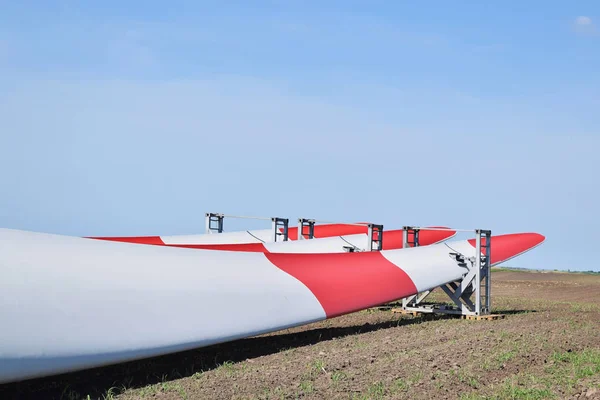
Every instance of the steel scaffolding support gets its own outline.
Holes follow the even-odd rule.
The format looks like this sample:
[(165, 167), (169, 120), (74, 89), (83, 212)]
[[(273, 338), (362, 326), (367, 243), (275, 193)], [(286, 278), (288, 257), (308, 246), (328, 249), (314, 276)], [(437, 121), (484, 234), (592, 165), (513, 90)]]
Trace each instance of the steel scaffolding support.
[(303, 236), (308, 236), (307, 240), (308, 239), (313, 239), (314, 235), (315, 219), (299, 218), (298, 221), (298, 240), (302, 240), (307, 239)]
[(383, 225), (379, 224), (371, 224), (371, 223), (367, 225), (368, 227), (368, 246), (367, 251), (381, 251), (383, 248)]
[[(461, 266), (468, 269), (467, 274), (460, 280), (448, 283), (440, 287), (452, 301), (455, 305), (437, 304), (423, 304), (423, 302), (433, 290), (427, 291), (402, 299), (402, 310), (407, 311), (442, 314), (481, 315), (487, 315), (491, 313), (491, 230), (475, 229), (475, 240), (476, 256), (467, 258), (462, 254), (455, 252), (449, 252), (450, 256)], [(404, 247), (410, 247), (409, 233), (413, 231), (413, 238), (417, 238), (412, 244), (418, 247), (418, 230), (427, 228), (404, 227)]]
[(346, 252), (353, 252), (376, 251), (381, 251), (383, 248), (383, 236), (384, 238), (383, 229), (383, 225), (379, 224), (373, 224), (369, 223), (366, 224), (368, 229), (367, 236), (367, 246), (365, 249), (361, 249), (353, 245), (349, 246), (342, 246)]
[(420, 246), (419, 245), (419, 236), (420, 228), (409, 226), (404, 226), (403, 229), (403, 248), (414, 247)]
[(205, 225), (206, 233), (210, 234), (215, 233), (223, 233), (223, 224), (224, 214), (216, 213), (205, 213)]
[[(277, 242), (277, 238), (280, 236), (283, 236), (283, 241), (288, 241), (288, 228), (289, 220), (285, 218), (281, 218), (275, 217), (272, 220), (273, 242)], [(280, 227), (284, 231), (282, 232), (278, 231)]]

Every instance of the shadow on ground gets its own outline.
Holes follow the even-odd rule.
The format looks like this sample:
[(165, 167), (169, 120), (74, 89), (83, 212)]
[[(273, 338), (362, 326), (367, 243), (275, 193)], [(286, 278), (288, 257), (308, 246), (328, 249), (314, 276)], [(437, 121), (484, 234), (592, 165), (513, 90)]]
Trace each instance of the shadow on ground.
[(125, 363), (46, 378), (31, 380), (13, 384), (0, 385), (0, 399), (86, 399), (105, 398), (109, 389), (114, 396), (126, 388), (136, 388), (190, 376), (198, 372), (207, 371), (217, 368), (225, 362), (237, 362), (279, 352), (288, 349), (312, 345), (322, 341), (394, 327), (424, 322), (419, 318), (404, 318), (391, 321), (345, 327), (320, 328), (294, 333), (277, 334), (244, 339), (203, 348), (149, 359)]
[(520, 314), (535, 313), (538, 311), (536, 310), (522, 310), (518, 309), (520, 310), (502, 310), (497, 312), (497, 314), (512, 315)]
[[(499, 309), (497, 310), (493, 310), (492, 314), (516, 315), (519, 314), (535, 313), (538, 310), (528, 309)], [(383, 311), (387, 310), (396, 309), (402, 309), (402, 302), (392, 302), (375, 308)], [(431, 318), (437, 319), (446, 318), (455, 318), (458, 316), (454, 315), (431, 314)], [(441, 303), (433, 302), (423, 302), (419, 305), (424, 307), (438, 305)], [(422, 316), (427, 316), (430, 314), (423, 313)], [(444, 303), (452, 306), (454, 306), (450, 303)]]
[[(0, 385), (0, 399), (63, 399), (67, 400), (80, 399), (97, 399), (111, 398), (107, 394), (117, 395), (126, 389), (137, 388), (191, 376), (198, 372), (208, 371), (217, 368), (226, 362), (238, 362), (280, 352), (289, 349), (298, 348), (337, 338), (419, 323), (437, 319), (455, 318), (457, 316), (440, 315), (402, 318), (371, 324), (367, 323), (353, 326), (320, 328), (291, 333), (273, 334), (234, 341), (203, 348), (142, 360), (130, 362), (12, 384)], [(501, 310), (499, 313), (509, 315), (537, 312), (536, 310), (513, 310)]]

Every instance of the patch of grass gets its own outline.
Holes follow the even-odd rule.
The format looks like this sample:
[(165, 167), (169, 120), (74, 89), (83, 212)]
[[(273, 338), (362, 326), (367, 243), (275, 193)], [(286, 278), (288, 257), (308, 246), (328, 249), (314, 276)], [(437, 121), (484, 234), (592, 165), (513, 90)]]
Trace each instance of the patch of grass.
[(226, 361), (218, 367), (226, 370), (232, 370), (234, 365), (233, 361)]
[(266, 388), (264, 389), (262, 394), (263, 395), (258, 398), (270, 399), (268, 400), (277, 398), (281, 400), (285, 398), (285, 394), (283, 389), (279, 386), (278, 386), (273, 389)]
[(353, 400), (369, 400), (382, 399), (386, 398), (387, 390), (383, 382), (377, 381), (368, 386), (365, 393), (354, 393), (352, 397)]
[(341, 371), (334, 371), (331, 376), (332, 381), (336, 383), (347, 379), (347, 375), (345, 372)]
[[(488, 399), (521, 399), (534, 400), (560, 398), (573, 394), (574, 390), (582, 380), (600, 374), (600, 349), (586, 349), (579, 352), (570, 351), (553, 353), (549, 359), (554, 363), (545, 368), (543, 373), (514, 375), (506, 379), (498, 386), (481, 389), (487, 393), (476, 393), (464, 394), (460, 399), (465, 400)], [(496, 361), (511, 360), (515, 355), (515, 351), (510, 351), (501, 354)], [(460, 380), (475, 388), (471, 383), (468, 376), (457, 374)], [(561, 388), (560, 397), (552, 388)]]
[(386, 392), (386, 390), (385, 385), (381, 382), (376, 382), (369, 386), (369, 387), (367, 391), (371, 398), (379, 398), (384, 396)]
[(312, 364), (313, 371), (314, 370), (318, 372), (325, 372), (325, 365), (324, 361), (317, 359)]
[(309, 394), (313, 392), (314, 391), (314, 387), (312, 382), (308, 380), (303, 380), (300, 384), (300, 389), (303, 394)]
[(147, 385), (149, 386), (142, 387), (139, 391), (139, 393), (140, 397), (144, 398), (149, 396), (153, 396), (157, 395), (158, 392), (157, 385)]
[(102, 395), (102, 399), (105, 400), (112, 400), (114, 399), (116, 394), (118, 394), (118, 389), (115, 387), (111, 387)]
[(522, 268), (514, 268), (505, 266), (503, 267), (497, 266), (499, 267), (492, 267), (491, 270), (492, 273), (497, 272), (521, 272), (528, 273), (537, 272), (537, 270), (526, 269)]
[(412, 386), (413, 385), (421, 381), (423, 377), (423, 372), (421, 371), (419, 371), (417, 372), (409, 378), (409, 382)]
[[(178, 383), (167, 380), (169, 379), (167, 375), (163, 375), (161, 378), (162, 382), (153, 385), (149, 385), (139, 389), (137, 392), (139, 396), (144, 398), (148, 396), (153, 397), (159, 395), (160, 392), (167, 393), (171, 392), (175, 392), (179, 394), (180, 398), (184, 399), (188, 399), (187, 393), (183, 387)], [(103, 398), (103, 400), (110, 400), (114, 399), (116, 394), (120, 394), (126, 391), (124, 389), (119, 392), (115, 393), (113, 389), (117, 388), (111, 388)]]
[(572, 312), (589, 312), (598, 311), (600, 308), (600, 306), (596, 304), (588, 303), (583, 303), (569, 302), (566, 304), (570, 304)]
[(400, 378), (399, 378), (394, 381), (394, 387), (395, 391), (405, 391), (408, 389), (409, 385), (406, 381)]
[(313, 379), (321, 374), (326, 373), (324, 360), (323, 361), (319, 359), (314, 360), (314, 361), (307, 365), (308, 372), (304, 373), (303, 376), (304, 378), (312, 380)]
[(498, 362), (503, 363), (508, 361), (515, 357), (516, 353), (514, 350), (510, 350), (512, 351), (503, 352), (505, 353), (500, 354), (497, 360)]
[(232, 361), (225, 361), (217, 367), (216, 371), (222, 373), (226, 374), (225, 375), (230, 377), (234, 374), (235, 370), (235, 363)]
[(570, 369), (573, 377), (580, 379), (600, 373), (600, 351), (596, 349), (586, 349), (580, 352), (573, 352), (553, 353), (552, 358), (560, 367), (560, 363), (568, 365), (567, 369)]
[(182, 399), (187, 400), (188, 398), (187, 392), (185, 390), (181, 385), (176, 385), (175, 389)]
[(458, 377), (460, 381), (475, 389), (479, 388), (479, 383), (477, 379), (469, 374), (459, 372)]
[(499, 338), (503, 340), (504, 340), (508, 339), (510, 335), (507, 331), (503, 330), (501, 330), (498, 335)]
[(203, 371), (199, 371), (195, 373), (192, 376), (192, 378), (197, 380), (203, 377)]
[(481, 367), (484, 371), (488, 371), (492, 369), (492, 364), (488, 358), (484, 358), (481, 363)]
[(487, 393), (477, 392), (466, 393), (459, 398), (462, 400), (480, 400), (484, 399), (505, 400), (531, 400), (552, 399), (557, 397), (551, 390), (551, 380), (546, 377), (541, 377), (533, 375), (519, 375), (508, 378), (501, 384), (497, 386), (491, 385), (491, 391)]
[(476, 393), (467, 393), (465, 394), (461, 394), (460, 399), (461, 400), (484, 400), (490, 398)]
[(501, 388), (499, 395), (500, 399), (516, 399), (537, 400), (548, 399), (556, 397), (548, 388), (543, 388), (545, 389), (538, 388), (521, 386), (512, 382), (506, 382)]

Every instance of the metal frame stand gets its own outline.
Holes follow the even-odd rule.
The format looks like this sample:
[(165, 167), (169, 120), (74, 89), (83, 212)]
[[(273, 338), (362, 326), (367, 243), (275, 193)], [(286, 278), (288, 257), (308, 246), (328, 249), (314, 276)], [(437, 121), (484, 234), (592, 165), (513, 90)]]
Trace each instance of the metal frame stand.
[[(303, 240), (307, 239), (303, 235), (307, 235), (309, 240), (314, 238), (314, 229), (316, 220), (312, 219), (303, 218), (299, 218), (298, 221), (298, 240)], [(308, 232), (306, 232), (306, 227), (308, 230)]]
[(210, 234), (215, 233), (223, 233), (223, 224), (224, 214), (216, 213), (205, 213), (205, 225), (206, 233)]
[[(469, 272), (461, 279), (439, 287), (453, 300), (454, 306), (436, 304), (430, 305), (422, 304), (425, 299), (433, 290), (427, 291), (402, 299), (402, 310), (407, 311), (426, 313), (472, 315), (478, 316), (491, 314), (491, 230), (475, 229), (476, 255), (482, 255), (468, 258), (459, 253), (449, 253), (459, 265), (468, 268)], [(416, 234), (415, 227), (404, 227), (404, 247), (409, 247), (408, 234), (411, 229)], [(413, 236), (418, 238), (418, 234)]]
[(378, 224), (374, 224), (368, 223), (368, 244), (367, 251), (381, 251), (383, 248), (383, 225)]
[[(414, 247), (419, 247), (419, 236), (420, 228), (416, 227), (408, 226), (403, 226), (403, 248)], [(410, 235), (412, 232), (412, 236)]]
[[(273, 241), (273, 242), (277, 242), (277, 238), (280, 236), (283, 236), (283, 241), (288, 241), (288, 230), (289, 220), (286, 218), (273, 217), (272, 219)], [(283, 233), (279, 232), (278, 228), (282, 227)]]

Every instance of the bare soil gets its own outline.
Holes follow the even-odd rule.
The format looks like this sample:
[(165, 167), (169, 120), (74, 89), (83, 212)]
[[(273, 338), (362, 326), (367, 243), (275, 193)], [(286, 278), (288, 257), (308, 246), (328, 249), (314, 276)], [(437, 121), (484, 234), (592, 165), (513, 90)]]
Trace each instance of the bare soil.
[[(567, 398), (600, 399), (600, 275), (530, 272), (493, 271), (493, 312), (507, 315), (505, 319), (490, 321), (473, 321), (451, 318), (426, 318), (401, 315), (387, 310), (371, 309), (302, 327), (188, 352), (48, 378), (0, 386), (0, 399), (302, 399), (521, 399)], [(433, 294), (434, 300), (446, 301), (442, 292)], [(222, 310), (235, 318), (236, 310)]]

